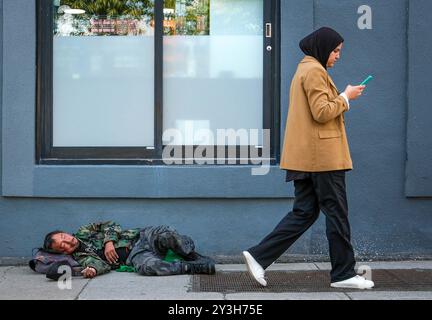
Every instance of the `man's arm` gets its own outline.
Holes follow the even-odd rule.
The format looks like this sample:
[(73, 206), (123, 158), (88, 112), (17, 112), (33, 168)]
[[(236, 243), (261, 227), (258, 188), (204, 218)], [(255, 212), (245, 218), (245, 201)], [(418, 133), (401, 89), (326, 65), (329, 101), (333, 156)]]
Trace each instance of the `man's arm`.
[(115, 244), (118, 240), (118, 238), (122, 231), (120, 225), (114, 222), (110, 221), (101, 224), (101, 229), (103, 230), (104, 234), (104, 244), (111, 241)]
[(100, 258), (96, 256), (87, 254), (85, 253), (74, 253), (74, 258), (82, 267), (86, 268), (90, 267), (95, 269), (96, 271), (96, 275), (100, 275), (109, 272), (111, 269), (110, 265), (108, 264)]
[(105, 222), (101, 222), (88, 224), (79, 228), (79, 229), (75, 236), (81, 239), (89, 239), (94, 233), (98, 233), (100, 232), (104, 234), (104, 246), (108, 242), (112, 241), (114, 243), (118, 241), (118, 237), (121, 232), (121, 228), (120, 225), (112, 221)]

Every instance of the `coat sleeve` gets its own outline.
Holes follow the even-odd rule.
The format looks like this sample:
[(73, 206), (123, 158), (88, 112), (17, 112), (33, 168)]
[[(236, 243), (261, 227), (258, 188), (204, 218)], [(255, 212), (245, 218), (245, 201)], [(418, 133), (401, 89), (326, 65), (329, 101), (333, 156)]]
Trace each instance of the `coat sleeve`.
[(103, 233), (104, 239), (104, 244), (110, 241), (117, 242), (118, 238), (122, 231), (120, 225), (116, 223), (111, 221), (103, 222), (89, 224), (81, 227), (75, 235), (81, 239), (89, 239), (96, 233)]
[(74, 258), (81, 266), (85, 268), (87, 267), (91, 267), (95, 269), (97, 273), (97, 275), (100, 275), (109, 272), (111, 269), (110, 265), (108, 264), (100, 258), (96, 256), (83, 253), (76, 253), (78, 254), (74, 254)]
[(341, 95), (332, 100), (329, 96), (329, 91), (328, 76), (325, 70), (317, 67), (310, 70), (306, 75), (303, 82), (303, 87), (308, 100), (309, 106), (314, 120), (320, 123), (325, 123), (337, 117), (342, 113), (348, 110), (348, 106), (346, 101)]
[(114, 222), (110, 221), (103, 223), (101, 227), (104, 234), (104, 244), (112, 240), (115, 244), (117, 242), (122, 231), (120, 225)]

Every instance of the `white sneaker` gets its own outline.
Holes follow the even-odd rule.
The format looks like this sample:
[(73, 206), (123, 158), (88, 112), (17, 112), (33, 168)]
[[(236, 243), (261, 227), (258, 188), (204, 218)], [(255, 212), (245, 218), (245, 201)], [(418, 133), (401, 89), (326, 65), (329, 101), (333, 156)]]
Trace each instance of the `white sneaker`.
[(250, 275), (260, 284), (265, 287), (266, 285), (267, 287), (267, 282), (264, 277), (265, 273), (264, 269), (262, 267), (253, 257), (248, 251), (243, 251), (244, 260)]
[(353, 277), (343, 281), (335, 282), (331, 283), (331, 287), (338, 288), (343, 288), (364, 289), (370, 289), (374, 287), (374, 282), (366, 279), (361, 276), (357, 275)]

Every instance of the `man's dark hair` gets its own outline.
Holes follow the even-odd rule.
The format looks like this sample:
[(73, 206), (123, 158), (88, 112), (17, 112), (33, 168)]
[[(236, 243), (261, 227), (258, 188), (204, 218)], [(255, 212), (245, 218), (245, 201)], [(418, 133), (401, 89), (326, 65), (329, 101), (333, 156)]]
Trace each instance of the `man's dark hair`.
[(52, 248), (53, 240), (53, 236), (60, 233), (65, 233), (65, 232), (60, 230), (56, 230), (49, 233), (45, 236), (43, 247), (43, 250), (50, 252), (54, 252), (54, 250)]

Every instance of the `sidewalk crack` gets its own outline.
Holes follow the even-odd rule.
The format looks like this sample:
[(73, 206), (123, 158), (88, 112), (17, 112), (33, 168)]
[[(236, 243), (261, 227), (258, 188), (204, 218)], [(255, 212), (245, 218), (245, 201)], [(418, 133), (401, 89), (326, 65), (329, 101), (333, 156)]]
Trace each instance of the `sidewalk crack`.
[(74, 300), (78, 300), (80, 296), (85, 289), (91, 281), (91, 279), (89, 279), (86, 284), (85, 284), (77, 295)]
[(348, 297), (349, 300), (353, 300), (353, 298), (349, 296), (346, 292), (343, 292), (344, 295)]

